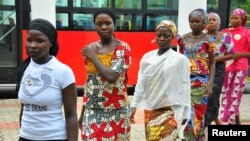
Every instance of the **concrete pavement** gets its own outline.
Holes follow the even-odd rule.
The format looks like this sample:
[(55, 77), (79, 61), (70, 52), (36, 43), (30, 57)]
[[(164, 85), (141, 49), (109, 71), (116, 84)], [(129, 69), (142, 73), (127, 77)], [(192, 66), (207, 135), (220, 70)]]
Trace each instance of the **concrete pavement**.
[[(0, 141), (16, 141), (18, 140), (19, 124), (19, 120), (20, 106), (20, 102), (16, 99), (0, 99)], [(133, 124), (132, 126), (131, 133), (131, 141), (145, 141), (144, 134), (143, 113), (141, 110), (138, 110), (138, 111), (135, 116), (137, 116), (135, 118), (136, 124)], [(81, 110), (82, 104), (82, 98), (80, 97), (78, 97), (77, 110), (78, 108), (78, 117), (79, 115)], [(79, 141), (81, 140), (80, 135), (79, 133)]]
[[(0, 141), (18, 141), (19, 123), (18, 121), (20, 109), (20, 104), (18, 100), (16, 99), (0, 99)], [(136, 124), (132, 124), (131, 137), (131, 141), (145, 141), (144, 126), (143, 122), (144, 122), (142, 110), (138, 109), (136, 113), (135, 118)], [(249, 109), (250, 105), (249, 100), (250, 102), (250, 94), (244, 94), (242, 98), (242, 102), (240, 107), (242, 124), (249, 124), (250, 126), (250, 114)], [(79, 115), (81, 108), (82, 104), (82, 100), (80, 96), (78, 99), (78, 115)], [(79, 141), (80, 141), (80, 134), (79, 136)], [(130, 97), (131, 101), (132, 97)]]

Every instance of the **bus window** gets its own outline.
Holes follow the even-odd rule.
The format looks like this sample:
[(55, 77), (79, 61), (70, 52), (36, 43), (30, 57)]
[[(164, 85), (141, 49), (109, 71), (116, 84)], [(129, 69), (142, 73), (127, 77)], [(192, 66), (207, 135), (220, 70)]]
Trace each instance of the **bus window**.
[(93, 15), (94, 14), (73, 14), (73, 21), (74, 21), (73, 25), (73, 29), (86, 30), (94, 30)]
[(178, 1), (174, 0), (147, 0), (147, 9), (150, 10), (159, 10), (166, 9), (177, 10), (178, 8)]
[(56, 0), (56, 6), (59, 7), (67, 7), (68, 5), (68, 0)]
[(147, 15), (146, 18), (146, 30), (149, 31), (153, 31), (158, 23), (163, 20), (170, 20), (174, 21), (178, 26), (177, 20), (178, 18), (177, 16), (173, 16), (159, 15)]
[(217, 11), (218, 7), (218, 0), (210, 0), (208, 1), (207, 2), (207, 9), (211, 10), (215, 10), (216, 9)]
[(141, 9), (141, 2), (142, 4), (141, 0), (132, 0), (134, 1), (128, 0), (115, 0), (115, 8), (124, 9)]
[(131, 29), (131, 21), (127, 20), (124, 20), (120, 22), (116, 29), (122, 31), (122, 30), (126, 31), (130, 31)]
[(69, 23), (68, 25), (69, 21), (68, 14), (66, 13), (56, 13), (56, 29), (69, 29)]
[(75, 7), (79, 7), (94, 8), (98, 8), (105, 7), (110, 8), (111, 6), (111, 0), (74, 0), (73, 2), (73, 6)]
[(140, 15), (132, 14), (129, 14), (125, 15), (117, 15), (116, 18), (116, 30), (119, 31), (141, 31), (142, 29), (142, 16)]
[(17, 40), (15, 35), (16, 33), (16, 12), (14, 11), (0, 11), (0, 17), (1, 21), (0, 28), (0, 57), (1, 55), (0, 67), (16, 67), (17, 63), (16, 61), (17, 59), (17, 47), (16, 40)]
[(14, 6), (15, 4), (15, 0), (0, 0), (0, 5), (9, 6)]

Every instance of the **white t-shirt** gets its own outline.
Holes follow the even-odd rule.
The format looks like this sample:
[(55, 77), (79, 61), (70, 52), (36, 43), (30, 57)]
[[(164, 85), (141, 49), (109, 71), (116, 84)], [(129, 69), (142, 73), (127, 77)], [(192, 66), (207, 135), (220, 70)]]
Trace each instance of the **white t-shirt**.
[(31, 60), (30, 64), (25, 71), (21, 81), (18, 97), (23, 105), (24, 103), (21, 125), (20, 136), (27, 139), (38, 140), (62, 140), (67, 139), (66, 130), (66, 124), (62, 110), (62, 89), (75, 82), (75, 78), (73, 72), (69, 67), (64, 64), (60, 62), (54, 57), (47, 63), (40, 65)]

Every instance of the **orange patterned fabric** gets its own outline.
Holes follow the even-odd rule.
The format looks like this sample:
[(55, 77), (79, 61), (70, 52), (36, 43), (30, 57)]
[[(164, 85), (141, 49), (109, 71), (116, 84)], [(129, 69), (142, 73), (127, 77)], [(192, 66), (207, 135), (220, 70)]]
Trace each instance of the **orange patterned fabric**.
[[(111, 65), (111, 62), (113, 54), (113, 52), (109, 52), (111, 53), (98, 55), (98, 57), (103, 64), (108, 67), (112, 66)], [(98, 73), (98, 72), (93, 63), (88, 59), (86, 61), (86, 72), (89, 73), (94, 73), (94, 74)]]
[(87, 79), (87, 81), (85, 85), (84, 92), (83, 100), (84, 104), (87, 108), (108, 109), (118, 109), (128, 105), (129, 103), (127, 95), (127, 70), (131, 64), (131, 56), (129, 44), (123, 43), (122, 44), (116, 47), (114, 51), (107, 54), (98, 55), (98, 57), (103, 64), (117, 73), (119, 73), (119, 78), (113, 83), (111, 83), (104, 78), (97, 70), (92, 62), (89, 60), (86, 61)]
[(144, 110), (145, 118), (145, 133), (147, 141), (169, 140), (174, 140), (179, 139), (179, 134), (177, 128), (177, 123), (174, 116), (174, 112), (172, 111), (171, 107), (165, 107), (163, 108), (162, 108), (154, 110)]

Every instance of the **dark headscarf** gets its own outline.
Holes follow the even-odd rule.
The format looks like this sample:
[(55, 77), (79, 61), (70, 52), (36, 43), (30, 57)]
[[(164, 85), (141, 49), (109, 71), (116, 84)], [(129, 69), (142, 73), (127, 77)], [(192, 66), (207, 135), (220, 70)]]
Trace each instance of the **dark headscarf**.
[[(50, 41), (52, 45), (52, 47), (50, 47), (49, 54), (55, 56), (57, 55), (59, 48), (57, 38), (57, 32), (55, 28), (49, 21), (42, 19), (35, 19), (30, 22), (28, 29), (28, 31), (33, 30), (37, 30), (41, 32), (45, 35), (47, 36)], [(18, 92), (20, 87), (20, 83), (23, 75), (30, 62), (31, 58), (29, 57), (27, 57), (19, 67), (17, 71), (17, 83), (16, 90), (18, 94)]]
[(115, 24), (115, 16), (113, 11), (109, 9), (101, 9), (97, 11), (94, 13), (93, 20), (94, 24), (95, 23), (96, 17), (101, 14), (105, 14), (109, 15), (112, 19), (114, 24)]
[(32, 20), (29, 25), (28, 30), (37, 30), (41, 32), (47, 36), (50, 41), (52, 45), (52, 47), (50, 49), (49, 54), (55, 56), (57, 55), (59, 48), (57, 38), (57, 32), (55, 28), (49, 21), (42, 19), (34, 19), (36, 20)]

